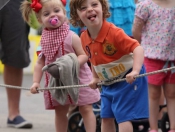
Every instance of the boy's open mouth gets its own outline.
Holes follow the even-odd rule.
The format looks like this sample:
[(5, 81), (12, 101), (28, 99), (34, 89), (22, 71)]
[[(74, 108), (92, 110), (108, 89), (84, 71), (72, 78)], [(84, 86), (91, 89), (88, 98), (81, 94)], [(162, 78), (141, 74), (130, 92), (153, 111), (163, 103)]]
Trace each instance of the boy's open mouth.
[(88, 17), (89, 20), (94, 20), (96, 17), (96, 15), (91, 15), (89, 16)]

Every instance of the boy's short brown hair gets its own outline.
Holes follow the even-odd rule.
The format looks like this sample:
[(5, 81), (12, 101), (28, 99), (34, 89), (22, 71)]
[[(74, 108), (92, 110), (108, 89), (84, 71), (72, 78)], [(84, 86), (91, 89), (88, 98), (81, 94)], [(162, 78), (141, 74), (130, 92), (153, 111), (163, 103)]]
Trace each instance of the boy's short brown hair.
[[(84, 27), (85, 26), (82, 21), (77, 19), (78, 18), (79, 18), (77, 13), (77, 9), (79, 10), (82, 4), (85, 0), (70, 0), (70, 5), (69, 3), (70, 11), (70, 22), (73, 26), (77, 27), (76, 26)], [(103, 13), (103, 17), (104, 19), (110, 17), (110, 13), (109, 10), (108, 1), (106, 0), (99, 0), (100, 4), (101, 2)]]

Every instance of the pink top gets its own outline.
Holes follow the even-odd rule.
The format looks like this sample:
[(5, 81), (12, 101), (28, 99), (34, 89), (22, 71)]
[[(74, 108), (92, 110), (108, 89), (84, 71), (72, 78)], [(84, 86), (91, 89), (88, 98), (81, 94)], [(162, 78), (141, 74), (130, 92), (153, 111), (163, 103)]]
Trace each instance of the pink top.
[(145, 26), (142, 31), (141, 45), (142, 45), (145, 51), (145, 57), (147, 57), (153, 59), (157, 59), (164, 60), (164, 61), (168, 60), (172, 61), (175, 60), (175, 7), (171, 8), (165, 8), (161, 7), (155, 3), (151, 0), (148, 0), (138, 3), (136, 10), (135, 15), (140, 18), (145, 22)]
[[(84, 88), (79, 88), (79, 94), (78, 105), (83, 105), (92, 104), (100, 100), (100, 93), (98, 89), (94, 90), (88, 87), (82, 87)], [(46, 64), (53, 62), (57, 58), (62, 56), (62, 52), (64, 49), (64, 54), (72, 53), (76, 53), (75, 52), (72, 46), (72, 35), (75, 33), (71, 31), (70, 30), (65, 40), (64, 41), (63, 47), (58, 49), (58, 52), (56, 56), (50, 61), (47, 61), (46, 59)], [(90, 69), (87, 63), (80, 67), (80, 75), (79, 73), (80, 84), (89, 84), (92, 78), (92, 74)], [(59, 103), (52, 98), (50, 92), (48, 91), (44, 91), (44, 93), (45, 105), (46, 109), (54, 109), (57, 105), (61, 105)], [(68, 98), (66, 105), (67, 104), (71, 104)]]

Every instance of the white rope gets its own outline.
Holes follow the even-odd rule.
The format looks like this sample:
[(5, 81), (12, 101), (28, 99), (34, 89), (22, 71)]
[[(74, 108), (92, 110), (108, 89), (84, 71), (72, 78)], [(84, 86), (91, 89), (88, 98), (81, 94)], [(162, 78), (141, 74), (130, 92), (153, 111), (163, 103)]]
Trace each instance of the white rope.
[[(38, 91), (49, 90), (60, 89), (75, 88), (86, 87), (90, 86), (87, 84), (83, 84), (85, 85), (77, 85), (65, 86), (55, 87), (39, 88)], [(156, 74), (163, 72), (169, 71), (170, 70), (174, 70), (175, 68), (175, 67), (172, 67), (164, 69), (151, 72), (143, 74), (141, 74), (135, 77), (136, 78), (138, 78), (151, 75)], [(0, 87), (4, 87), (18, 89), (26, 90), (30, 90), (30, 88), (24, 87), (14, 86), (10, 85), (0, 84)], [(96, 84), (100, 86), (103, 85), (109, 85), (113, 83), (124, 81), (126, 81), (126, 78), (122, 78), (124, 79), (119, 79), (111, 81), (108, 82), (110, 83), (105, 82), (105, 83), (103, 82)]]
[(29, 90), (30, 90), (30, 88), (17, 86), (9, 85), (4, 84), (0, 84), (0, 87), (3, 87), (16, 89)]

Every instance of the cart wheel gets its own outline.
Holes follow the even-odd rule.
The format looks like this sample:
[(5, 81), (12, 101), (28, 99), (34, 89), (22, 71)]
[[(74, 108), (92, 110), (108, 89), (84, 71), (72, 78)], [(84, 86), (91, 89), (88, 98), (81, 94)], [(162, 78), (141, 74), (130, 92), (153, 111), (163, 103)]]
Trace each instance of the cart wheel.
[(161, 122), (160, 125), (161, 123), (160, 129), (161, 127), (162, 132), (168, 132), (170, 130), (170, 126), (169, 119), (167, 111), (165, 114), (164, 112), (162, 119), (161, 118)]
[(68, 128), (69, 132), (85, 132), (85, 130), (83, 122), (82, 123), (80, 126), (79, 123), (81, 122), (82, 118), (81, 114), (77, 111), (78, 112), (76, 112), (71, 115), (70, 116), (68, 122)]
[[(70, 115), (68, 123), (68, 126), (69, 132), (86, 132), (85, 129), (83, 121), (81, 125), (79, 124), (82, 120), (82, 116), (81, 115), (78, 111), (76, 112), (71, 115)], [(96, 117), (96, 125), (97, 123), (96, 128), (96, 132), (101, 132), (101, 119), (100, 114), (97, 114)]]
[(132, 125), (133, 125), (134, 132), (148, 132), (149, 126), (150, 128), (148, 119), (143, 119), (141, 120), (136, 120), (132, 121)]

